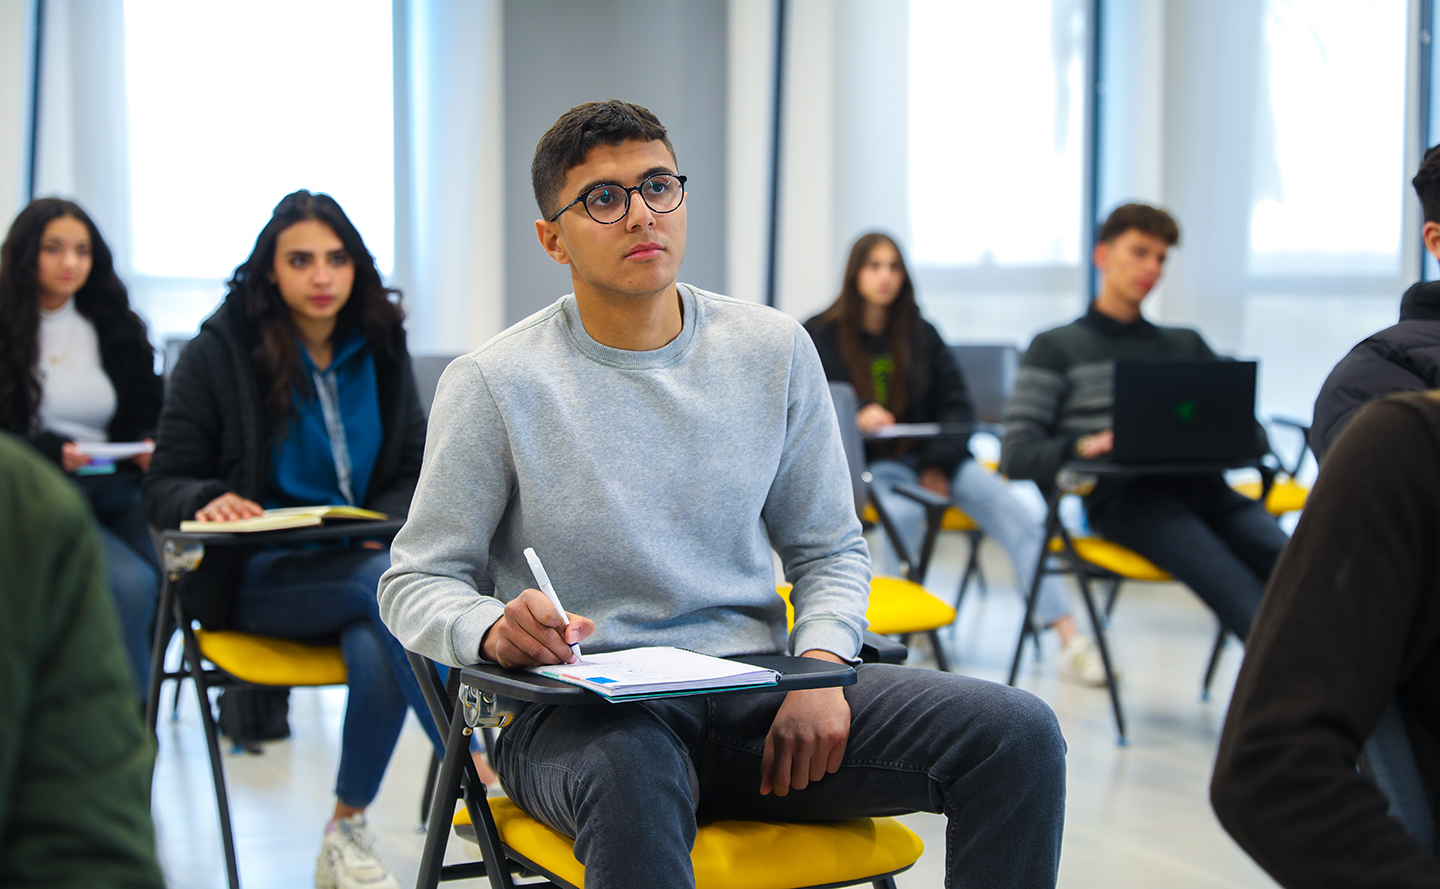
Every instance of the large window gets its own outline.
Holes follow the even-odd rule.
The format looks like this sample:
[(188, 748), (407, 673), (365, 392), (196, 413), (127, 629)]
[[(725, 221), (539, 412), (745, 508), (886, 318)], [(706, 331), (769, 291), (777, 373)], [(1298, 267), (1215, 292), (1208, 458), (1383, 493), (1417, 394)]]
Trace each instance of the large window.
[(1012, 0), (1002, 3), (956, 3), (951, 0), (912, 0), (910, 10), (910, 183), (914, 262), (939, 265), (1074, 266), (1080, 261), (1084, 140), (1085, 4), (1079, 0)]
[(1252, 274), (1399, 274), (1402, 256), (1404, 140), (1406, 104), (1406, 2), (1397, 0), (1267, 0), (1263, 29), (1261, 90), (1256, 104), (1249, 269)]
[(1013, 0), (1003, 3), (911, 0), (909, 30), (909, 257), (923, 311), (951, 342), (1027, 342), (1039, 330), (1074, 318), (1082, 303), (1087, 92), (1086, 84), (1088, 0)]
[[(148, 278), (214, 282), (226, 278), (247, 255), (277, 200), (296, 188), (328, 192), (346, 209), (385, 273), (394, 263), (394, 189), (391, 8), (390, 0), (252, 0), (243, 4), (196, 3), (191, 0), (127, 0), (125, 41), (131, 163), (133, 268), (138, 283)], [(153, 307), (165, 317), (191, 323), (210, 308), (189, 298)], [(165, 292), (166, 283), (151, 281), (151, 292)]]

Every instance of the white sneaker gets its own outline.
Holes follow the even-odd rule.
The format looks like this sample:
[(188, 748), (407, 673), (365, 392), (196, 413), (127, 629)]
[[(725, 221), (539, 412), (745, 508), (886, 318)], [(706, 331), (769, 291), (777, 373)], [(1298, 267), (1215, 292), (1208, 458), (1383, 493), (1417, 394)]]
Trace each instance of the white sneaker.
[(333, 822), (328, 826), (316, 868), (315, 886), (319, 889), (401, 889), (396, 877), (380, 862), (374, 850), (374, 837), (367, 829), (363, 814), (356, 814), (350, 818)]
[[(1104, 687), (1106, 683), (1106, 675), (1104, 665), (1097, 646), (1089, 637), (1077, 636), (1061, 650), (1059, 657), (1059, 669), (1061, 675), (1083, 685), (1094, 687)], [(1119, 679), (1118, 670), (1115, 679)]]

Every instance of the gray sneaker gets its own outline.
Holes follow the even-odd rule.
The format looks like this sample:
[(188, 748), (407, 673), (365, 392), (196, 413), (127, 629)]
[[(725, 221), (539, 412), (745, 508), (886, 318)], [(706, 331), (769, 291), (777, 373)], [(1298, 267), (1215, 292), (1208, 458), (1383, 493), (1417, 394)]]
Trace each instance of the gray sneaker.
[(392, 873), (380, 861), (374, 850), (374, 837), (367, 828), (363, 814), (356, 814), (347, 819), (335, 821), (328, 826), (316, 868), (315, 886), (319, 889), (400, 889), (400, 884)]

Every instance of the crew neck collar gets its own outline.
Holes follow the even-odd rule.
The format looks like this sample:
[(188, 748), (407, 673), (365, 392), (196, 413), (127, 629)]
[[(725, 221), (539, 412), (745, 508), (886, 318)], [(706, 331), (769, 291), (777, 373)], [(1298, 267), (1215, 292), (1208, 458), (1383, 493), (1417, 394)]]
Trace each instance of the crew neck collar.
[(654, 350), (636, 351), (619, 349), (605, 345), (595, 340), (586, 332), (574, 294), (564, 297), (561, 306), (571, 339), (582, 352), (596, 361), (616, 367), (637, 369), (658, 368), (672, 364), (685, 354), (694, 338), (698, 321), (698, 306), (694, 290), (689, 284), (677, 283), (676, 288), (680, 298), (682, 314), (682, 327), (679, 335), (663, 346)]

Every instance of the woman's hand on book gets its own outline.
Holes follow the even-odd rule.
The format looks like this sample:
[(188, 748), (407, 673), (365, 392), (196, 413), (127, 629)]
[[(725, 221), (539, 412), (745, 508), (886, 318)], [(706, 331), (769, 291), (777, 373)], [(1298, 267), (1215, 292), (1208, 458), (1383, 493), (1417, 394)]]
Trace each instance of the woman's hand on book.
[(264, 511), (260, 505), (237, 494), (230, 492), (216, 498), (195, 513), (195, 520), (203, 522), (226, 521), (250, 518), (261, 515)]
[(74, 473), (91, 462), (90, 456), (82, 452), (76, 442), (68, 441), (61, 446), (61, 463), (66, 472)]
[[(154, 452), (146, 451), (129, 458), (142, 472), (147, 472)], [(141, 440), (153, 446), (154, 442), (153, 437)]]
[(481, 642), (481, 654), (485, 659), (509, 668), (550, 665), (570, 662), (574, 659), (569, 645), (581, 642), (595, 631), (595, 622), (582, 616), (568, 614), (569, 622), (564, 624), (546, 594), (534, 589), (528, 589), (506, 604), (504, 614), (487, 631)]
[(857, 424), (862, 434), (871, 434), (882, 428), (896, 423), (896, 417), (888, 410), (876, 402), (872, 402), (859, 409), (856, 418)]

